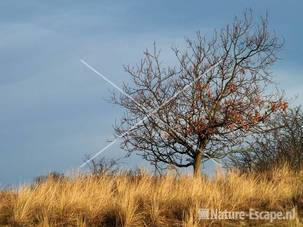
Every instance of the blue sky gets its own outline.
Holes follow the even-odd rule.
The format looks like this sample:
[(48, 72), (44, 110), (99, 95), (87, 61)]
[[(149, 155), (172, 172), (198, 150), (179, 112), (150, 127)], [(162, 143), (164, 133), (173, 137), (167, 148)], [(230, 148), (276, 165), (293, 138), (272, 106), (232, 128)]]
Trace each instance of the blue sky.
[[(54, 170), (62, 172), (76, 168), (82, 161), (85, 154), (91, 154), (106, 145), (108, 140), (112, 139), (112, 125), (121, 114), (121, 110), (106, 101), (112, 88), (80, 63), (80, 58), (84, 59), (110, 78), (115, 83), (120, 84), (128, 78), (122, 67), (125, 64), (134, 64), (140, 60), (143, 50), (152, 46), (154, 40), (163, 51), (162, 57), (169, 62), (171, 58), (169, 50), (172, 45), (182, 46), (184, 37), (192, 37), (197, 30), (210, 35), (214, 28), (220, 28), (233, 20), (234, 15), (239, 15), (247, 8), (252, 8), (257, 16), (269, 13), (271, 28), (285, 39), (285, 45), (280, 55), (281, 59), (274, 68), (274, 78), (285, 91), (288, 97), (299, 95), (295, 103), (302, 104), (303, 86), (303, 44), (302, 16), (303, 6), (302, 1), (282, 1), (278, 0), (256, 1), (251, 0), (211, 1), (145, 1), (141, 0), (115, 1), (81, 1), (69, 0), (39, 1), (29, 0), (25, 1), (3, 0), (0, 5), (0, 186), (26, 182), (37, 176)], [(132, 167), (145, 165), (139, 158), (124, 159), (124, 167)], [(123, 155), (117, 144), (103, 154), (107, 157), (119, 157)]]

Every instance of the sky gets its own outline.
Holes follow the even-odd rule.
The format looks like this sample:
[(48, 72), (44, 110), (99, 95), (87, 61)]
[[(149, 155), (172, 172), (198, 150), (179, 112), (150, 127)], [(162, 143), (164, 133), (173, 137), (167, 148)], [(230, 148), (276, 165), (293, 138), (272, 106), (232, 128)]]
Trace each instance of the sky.
[[(144, 49), (152, 47), (154, 41), (162, 51), (162, 58), (169, 62), (171, 58), (170, 51), (171, 46), (182, 46), (185, 37), (193, 37), (196, 31), (200, 31), (204, 34), (212, 34), (214, 29), (218, 29), (233, 21), (234, 16), (242, 14), (245, 9), (252, 8), (256, 17), (261, 16), (268, 12), (270, 28), (285, 40), (285, 44), (279, 56), (279, 60), (273, 69), (273, 78), (289, 98), (297, 97), (293, 104), (299, 105), (303, 104), (303, 33), (302, 24), (303, 1), (270, 0), (190, 1), (166, 0), (91, 1), (64, 0), (42, 1), (26, 0), (28, 1), (2, 0), (0, 4), (0, 187), (28, 182), (36, 176), (46, 174), (51, 171), (68, 172), (78, 167), (83, 161), (86, 155), (95, 153), (113, 139), (113, 123), (121, 117), (122, 109), (108, 102), (112, 87), (80, 63), (80, 59), (84, 59), (118, 85), (130, 79), (123, 69), (123, 65), (133, 65), (141, 59)], [(148, 165), (135, 156), (121, 161), (121, 165), (128, 169)], [(121, 158), (125, 153), (119, 149), (119, 142), (100, 155), (109, 158)]]

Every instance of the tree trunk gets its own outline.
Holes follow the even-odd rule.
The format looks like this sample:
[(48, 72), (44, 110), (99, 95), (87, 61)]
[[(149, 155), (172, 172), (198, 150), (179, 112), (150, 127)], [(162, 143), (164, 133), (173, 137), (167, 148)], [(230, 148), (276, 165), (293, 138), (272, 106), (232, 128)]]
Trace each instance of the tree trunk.
[(203, 153), (207, 143), (208, 142), (206, 138), (205, 140), (203, 140), (196, 152), (196, 154), (194, 158), (193, 173), (195, 178), (197, 178), (201, 177), (201, 171), (202, 163)]
[(194, 176), (195, 178), (199, 178), (201, 175), (201, 171), (202, 155), (203, 157), (202, 151), (198, 150), (200, 151), (197, 151), (197, 153), (194, 159), (194, 163), (193, 167), (194, 171)]

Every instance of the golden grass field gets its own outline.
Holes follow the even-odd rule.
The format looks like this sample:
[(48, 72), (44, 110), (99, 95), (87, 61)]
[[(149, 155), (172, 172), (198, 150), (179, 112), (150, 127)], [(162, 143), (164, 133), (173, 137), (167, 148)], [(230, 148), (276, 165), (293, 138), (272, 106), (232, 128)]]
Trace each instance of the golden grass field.
[[(7, 226), (186, 226), (190, 227), (197, 226), (236, 226), (240, 225), (293, 226), (300, 226), (300, 217), (303, 207), (303, 172), (295, 173), (285, 166), (264, 174), (240, 174), (235, 171), (224, 174), (218, 170), (215, 177), (209, 178), (194, 179), (189, 176), (175, 176), (171, 175), (160, 177), (155, 177), (143, 172), (136, 175), (131, 175), (124, 173), (117, 174), (113, 176), (107, 175), (97, 176), (80, 176), (59, 180), (49, 179), (39, 184), (0, 191), (0, 226)], [(216, 208), (222, 210), (226, 209), (230, 211), (242, 210), (246, 211), (250, 208), (261, 210), (278, 210), (282, 211), (291, 210), (295, 206), (298, 216), (295, 220), (271, 223), (262, 221), (213, 221), (207, 220), (198, 221), (198, 208)]]

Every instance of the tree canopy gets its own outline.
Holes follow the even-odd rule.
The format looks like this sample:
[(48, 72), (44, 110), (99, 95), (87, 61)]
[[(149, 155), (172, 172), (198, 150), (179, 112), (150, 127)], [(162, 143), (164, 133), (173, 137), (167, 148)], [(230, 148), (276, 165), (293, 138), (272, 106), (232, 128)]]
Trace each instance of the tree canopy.
[[(167, 164), (179, 167), (186, 167), (193, 166), (195, 175), (199, 176), (201, 169), (201, 163), (205, 160), (223, 158), (231, 151), (231, 147), (239, 145), (249, 134), (267, 130), (267, 125), (263, 123), (270, 120), (275, 112), (287, 109), (288, 105), (283, 99), (282, 95), (277, 92), (270, 92), (267, 88), (271, 83), (271, 66), (277, 61), (277, 53), (282, 46), (282, 42), (273, 32), (269, 32), (267, 17), (255, 23), (251, 12), (246, 12), (242, 18), (235, 18), (234, 22), (219, 31), (215, 31), (213, 37), (209, 39), (198, 32), (194, 39), (187, 39), (185, 49), (171, 48), (178, 63), (173, 66), (162, 66), (160, 59), (160, 53), (155, 46), (153, 51), (144, 51), (144, 57), (138, 65), (124, 67), (133, 80), (131, 85), (124, 84), (123, 90), (134, 98), (132, 99), (124, 95), (113, 95), (113, 101), (125, 110), (124, 115), (115, 127), (116, 133), (123, 135), (121, 147), (131, 153), (135, 152), (150, 162), (157, 168), (163, 168)], [(135, 124), (145, 117), (147, 118), (140, 124)]]

